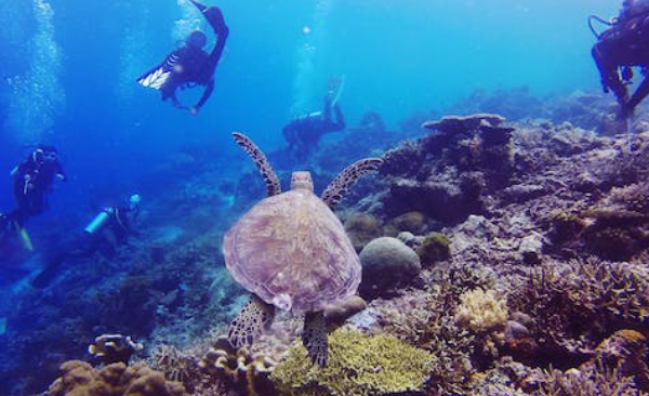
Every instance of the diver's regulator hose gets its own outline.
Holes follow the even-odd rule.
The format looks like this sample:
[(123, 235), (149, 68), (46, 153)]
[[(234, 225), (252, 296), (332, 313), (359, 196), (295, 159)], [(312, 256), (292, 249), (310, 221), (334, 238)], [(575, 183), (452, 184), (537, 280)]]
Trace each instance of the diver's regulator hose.
[(597, 39), (599, 39), (601, 35), (601, 34), (596, 31), (593, 25), (593, 21), (596, 21), (608, 26), (612, 26), (616, 23), (613, 21), (608, 21), (598, 16), (594, 15), (590, 15), (588, 18), (588, 25), (591, 31)]

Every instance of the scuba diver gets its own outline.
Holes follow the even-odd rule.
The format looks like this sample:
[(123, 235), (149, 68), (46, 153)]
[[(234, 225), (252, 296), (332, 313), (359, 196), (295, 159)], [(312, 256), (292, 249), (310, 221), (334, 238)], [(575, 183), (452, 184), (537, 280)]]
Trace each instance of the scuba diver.
[(21, 163), (14, 168), (11, 172), (13, 179), (13, 190), (15, 199), (18, 207), (12, 214), (13, 219), (22, 226), (27, 217), (37, 215), (42, 213), (45, 206), (45, 202), (44, 198), (45, 194), (51, 190), (54, 179), (57, 178), (63, 181), (67, 179), (59, 160), (58, 151), (52, 146), (48, 146), (39, 144), (33, 152)]
[[(207, 7), (194, 0), (190, 0), (199, 10), (210, 24), (216, 36), (216, 42), (214, 48), (209, 54), (202, 49), (207, 41), (206, 35), (199, 30), (193, 31), (187, 38), (183, 47), (169, 54), (162, 63), (145, 74), (136, 81), (144, 86), (160, 90), (163, 102), (170, 98), (175, 107), (187, 110), (193, 115), (197, 114), (199, 110), (209, 98), (214, 88), (214, 73), (223, 52), (229, 32), (222, 13), (218, 7)], [(197, 85), (205, 86), (205, 90), (199, 100), (194, 106), (188, 107), (179, 102), (176, 96), (176, 89), (192, 88)]]
[[(632, 116), (636, 107), (649, 93), (649, 82), (647, 78), (647, 68), (649, 64), (649, 0), (625, 0), (619, 16), (611, 22), (606, 21), (596, 16), (590, 16), (589, 21), (590, 29), (596, 36), (598, 40), (592, 48), (592, 55), (599, 71), (604, 92), (613, 91), (621, 108), (621, 114), (623, 118)], [(644, 78), (630, 98), (627, 88), (633, 78), (633, 67), (640, 67)], [(599, 35), (592, 26), (593, 19), (610, 26), (607, 30)]]
[(138, 234), (131, 226), (137, 220), (141, 198), (137, 193), (130, 197), (128, 205), (107, 207), (100, 211), (90, 223), (86, 226), (81, 234), (72, 240), (72, 244), (51, 256), (44, 268), (31, 282), (34, 287), (41, 288), (46, 287), (56, 274), (61, 265), (69, 259), (82, 259), (89, 258), (98, 252), (108, 259), (113, 258), (118, 244), (124, 244), (130, 235)]
[[(330, 89), (324, 99), (324, 106), (323, 111), (311, 113), (300, 117), (293, 120), (283, 128), (283, 134), (288, 144), (288, 150), (295, 156), (297, 160), (302, 161), (317, 147), (322, 136), (328, 133), (342, 131), (346, 127), (343, 115), (338, 102), (342, 85), (338, 89), (338, 94), (335, 90)], [(332, 116), (332, 107), (335, 114), (335, 122)]]

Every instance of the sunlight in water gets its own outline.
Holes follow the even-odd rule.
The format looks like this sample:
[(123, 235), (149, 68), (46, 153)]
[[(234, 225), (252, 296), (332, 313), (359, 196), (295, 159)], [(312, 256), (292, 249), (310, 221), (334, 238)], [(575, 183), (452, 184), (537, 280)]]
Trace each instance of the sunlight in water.
[(147, 34), (150, 28), (149, 18), (138, 18), (125, 28), (121, 45), (120, 56), (120, 71), (118, 92), (123, 102), (131, 103), (134, 99), (134, 95), (138, 86), (134, 83), (137, 78), (153, 65), (147, 64), (147, 59), (150, 59), (150, 46), (148, 45)]
[(326, 23), (333, 4), (333, 0), (320, 0), (316, 6), (312, 23), (303, 27), (303, 40), (297, 50), (297, 68), (294, 80), (293, 89), (293, 103), (291, 109), (291, 113), (294, 117), (308, 112), (312, 110), (313, 100), (320, 97), (324, 88), (316, 85), (318, 80), (317, 77), (316, 63), (317, 50), (322, 44), (326, 27)]
[(196, 7), (187, 0), (176, 0), (181, 12), (181, 17), (175, 21), (172, 33), (172, 38), (177, 41), (179, 40), (183, 40), (193, 31), (199, 28), (202, 21), (201, 16)]
[(25, 143), (37, 142), (48, 132), (54, 123), (54, 119), (63, 109), (65, 105), (65, 93), (59, 80), (59, 76), (61, 68), (61, 57), (60, 48), (54, 40), (53, 9), (45, 0), (33, 0), (33, 11), (36, 22), (36, 32), (29, 42), (29, 64), (24, 74), (11, 79), (12, 95), (9, 112), (8, 123), (16, 139)]

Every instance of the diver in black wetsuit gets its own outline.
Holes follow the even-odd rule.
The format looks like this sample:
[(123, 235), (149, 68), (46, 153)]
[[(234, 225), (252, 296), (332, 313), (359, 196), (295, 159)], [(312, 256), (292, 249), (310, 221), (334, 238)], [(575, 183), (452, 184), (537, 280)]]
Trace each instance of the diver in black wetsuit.
[[(330, 92), (324, 99), (324, 108), (322, 112), (308, 114), (293, 120), (283, 128), (283, 133), (285, 138), (289, 145), (288, 150), (295, 155), (296, 159), (302, 161), (310, 154), (313, 149), (317, 147), (322, 136), (328, 133), (345, 130), (345, 121), (340, 107), (337, 102), (332, 106), (333, 92)], [(335, 115), (335, 121), (332, 115), (332, 107)]]
[(132, 228), (132, 224), (137, 221), (141, 199), (138, 194), (130, 196), (129, 205), (108, 207), (103, 209), (85, 228), (81, 234), (72, 240), (71, 244), (49, 258), (45, 267), (38, 276), (31, 281), (32, 285), (39, 288), (45, 288), (56, 274), (61, 265), (69, 259), (84, 259), (93, 256), (97, 251), (109, 260), (114, 256), (117, 245), (125, 242), (130, 235), (136, 234), (136, 231)]
[(42, 213), (45, 207), (45, 193), (50, 191), (55, 177), (65, 182), (66, 176), (59, 161), (58, 151), (53, 146), (38, 145), (36, 149), (21, 163), (14, 168), (11, 172), (13, 179), (13, 190), (17, 205), (17, 209), (12, 214), (13, 219), (21, 225), (27, 217), (34, 216)]
[[(221, 57), (229, 34), (229, 29), (225, 23), (223, 15), (220, 9), (213, 6), (209, 8), (194, 0), (190, 0), (201, 12), (212, 27), (216, 37), (216, 42), (212, 52), (208, 54), (202, 49), (206, 43), (207, 39), (204, 33), (198, 30), (191, 33), (186, 41), (186, 45), (168, 55), (166, 59), (158, 66), (143, 75), (137, 81), (144, 86), (160, 90), (163, 102), (171, 98), (173, 105), (178, 108), (186, 109), (195, 116), (209, 98), (214, 88), (214, 73)], [(184, 89), (201, 84), (205, 89), (200, 99), (194, 106), (188, 107), (180, 103), (175, 94), (178, 88)]]
[[(598, 36), (598, 40), (592, 48), (592, 55), (599, 71), (604, 92), (613, 91), (622, 109), (622, 116), (625, 118), (633, 114), (636, 107), (649, 93), (649, 81), (647, 77), (647, 69), (649, 65), (649, 0), (625, 0), (621, 11), (617, 19), (613, 23), (606, 23), (611, 26)], [(644, 78), (636, 90), (630, 98), (628, 93), (627, 86), (633, 78), (633, 67), (640, 67)], [(594, 16), (590, 18), (605, 22)], [(591, 24), (591, 29), (596, 34)]]

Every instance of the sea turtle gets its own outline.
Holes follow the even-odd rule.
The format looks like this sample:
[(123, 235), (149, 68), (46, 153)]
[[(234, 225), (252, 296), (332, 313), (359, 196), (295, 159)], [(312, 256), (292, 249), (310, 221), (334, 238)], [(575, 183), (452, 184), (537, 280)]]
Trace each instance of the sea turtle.
[(339, 303), (356, 293), (361, 279), (361, 266), (359, 258), (341, 223), (332, 210), (346, 192), (360, 177), (379, 168), (383, 161), (374, 157), (361, 160), (346, 168), (325, 190), (319, 199), (315, 194), (310, 172), (293, 172), (291, 182), (291, 190), (282, 194), (279, 180), (262, 151), (245, 134), (233, 133), (234, 139), (253, 159), (264, 179), (268, 196), (253, 207), (226, 233), (223, 246), (226, 266), (235, 279), (246, 289), (253, 294), (250, 301), (233, 321), (229, 331), (229, 340), (235, 348), (251, 345), (271, 323), (274, 316), (275, 308), (306, 314), (302, 339), (312, 361), (326, 367), (328, 350), (325, 318), (323, 312), (325, 307)]

